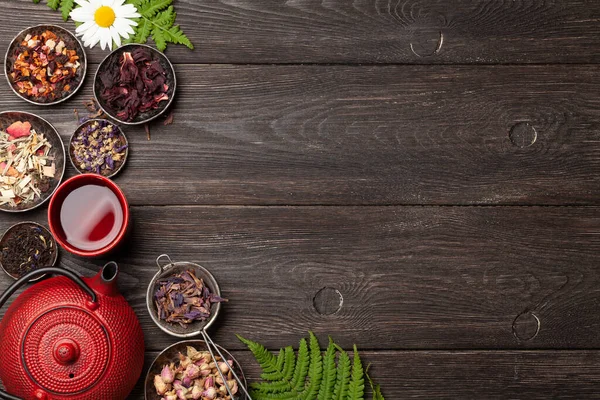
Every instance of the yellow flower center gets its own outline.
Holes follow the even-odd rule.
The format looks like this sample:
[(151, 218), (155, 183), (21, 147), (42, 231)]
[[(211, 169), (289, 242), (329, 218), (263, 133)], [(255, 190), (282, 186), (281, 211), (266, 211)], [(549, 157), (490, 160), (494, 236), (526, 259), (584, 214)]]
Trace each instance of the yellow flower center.
[(107, 6), (102, 6), (96, 10), (94, 15), (94, 19), (98, 26), (105, 28), (112, 26), (116, 18), (115, 12), (111, 7)]

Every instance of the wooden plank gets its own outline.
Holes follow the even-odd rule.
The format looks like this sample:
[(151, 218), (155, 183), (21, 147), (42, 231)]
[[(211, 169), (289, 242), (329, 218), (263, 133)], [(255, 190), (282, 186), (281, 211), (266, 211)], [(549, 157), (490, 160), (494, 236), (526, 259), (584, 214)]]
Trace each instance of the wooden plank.
[[(312, 330), (324, 339), (330, 334), (347, 349), (355, 342), (363, 349), (481, 349), (600, 348), (600, 276), (597, 265), (600, 242), (600, 215), (598, 207), (546, 207), (132, 207), (133, 231), (126, 247), (114, 257), (121, 265), (120, 288), (137, 312), (144, 326), (148, 350), (161, 350), (174, 340), (159, 331), (149, 318), (145, 303), (146, 287), (156, 271), (155, 257), (168, 252), (174, 259), (199, 262), (214, 273), (228, 302), (213, 332), (216, 341), (233, 350), (241, 348), (233, 333), (259, 338), (271, 348), (281, 347)], [(64, 255), (61, 264), (90, 276), (104, 261), (92, 261)], [(0, 231), (23, 216), (1, 216)], [(0, 275), (0, 290), (7, 288), (10, 279)], [(26, 217), (44, 221), (43, 210)], [(337, 306), (320, 300), (338, 296)]]
[[(130, 161), (117, 182), (125, 188), (133, 205), (192, 204), (279, 204), (290, 205), (313, 204), (389, 204), (578, 205), (598, 205), (600, 201), (600, 90), (594, 82), (600, 81), (600, 72), (594, 66), (480, 66), (476, 67), (386, 66), (370, 67), (348, 66), (181, 66), (177, 67), (180, 82), (174, 124), (166, 127), (159, 122), (152, 125), (152, 140), (148, 142), (142, 128), (126, 128), (132, 148)], [(92, 94), (89, 80), (83, 92), (67, 104), (48, 109), (17, 102), (6, 86), (0, 84), (0, 109), (19, 108), (38, 113), (55, 123), (66, 141), (77, 125), (71, 110)]]
[[(371, 363), (370, 370), (375, 380), (381, 385), (386, 399), (483, 399), (544, 399), (553, 398), (568, 399), (597, 398), (600, 379), (600, 355), (598, 351), (479, 351), (457, 352), (433, 351), (387, 351), (379, 352), (363, 351), (361, 358), (365, 364)], [(234, 351), (234, 356), (241, 364), (250, 381), (255, 381), (261, 372), (249, 352), (243, 351)], [(133, 400), (143, 400), (142, 381), (128, 399)], [(157, 353), (147, 353), (147, 368), (148, 368)]]
[[(600, 54), (589, 50), (600, 47), (599, 27), (600, 3), (582, 0), (540, 1), (469, 0), (458, 3), (441, 0), (414, 1), (410, 0), (391, 1), (367, 0), (356, 2), (341, 0), (320, 1), (302, 0), (291, 1), (257, 0), (218, 1), (208, 0), (177, 0), (178, 22), (196, 46), (193, 52), (179, 46), (172, 46), (167, 53), (177, 63), (457, 63), (487, 64), (492, 63), (599, 63)], [(58, 23), (70, 29), (74, 28), (73, 22), (63, 23), (59, 13), (52, 12), (43, 5), (35, 5), (29, 0), (1, 0), (3, 13), (10, 16), (0, 27), (0, 48), (4, 48), (16, 32), (34, 23)], [(98, 49), (90, 52), (92, 60), (98, 62), (105, 53)]]

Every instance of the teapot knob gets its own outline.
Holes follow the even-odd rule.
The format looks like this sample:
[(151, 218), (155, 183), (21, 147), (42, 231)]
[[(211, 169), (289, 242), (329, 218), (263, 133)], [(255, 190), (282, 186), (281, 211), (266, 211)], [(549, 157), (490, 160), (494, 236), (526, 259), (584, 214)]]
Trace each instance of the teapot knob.
[(54, 345), (54, 349), (53, 354), (56, 361), (61, 364), (66, 365), (74, 363), (79, 358), (80, 352), (79, 345), (78, 347), (77, 343), (70, 339), (61, 339)]

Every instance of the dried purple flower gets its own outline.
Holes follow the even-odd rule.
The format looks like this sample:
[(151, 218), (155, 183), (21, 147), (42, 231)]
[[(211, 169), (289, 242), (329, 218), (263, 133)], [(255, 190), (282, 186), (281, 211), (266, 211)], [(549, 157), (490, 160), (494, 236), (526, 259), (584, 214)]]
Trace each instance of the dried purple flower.
[(204, 321), (211, 317), (211, 303), (228, 301), (210, 292), (210, 290), (204, 283), (202, 279), (197, 278), (193, 270), (187, 270), (182, 272), (157, 280), (154, 296), (155, 303), (159, 319), (172, 323), (177, 323), (184, 327), (193, 322), (198, 321)]
[(121, 166), (125, 159), (126, 155), (127, 144), (125, 138), (117, 126), (106, 120), (90, 120), (77, 131), (71, 140), (70, 149), (71, 156), (76, 167), (82, 172), (87, 172), (91, 171), (106, 176), (110, 176)]

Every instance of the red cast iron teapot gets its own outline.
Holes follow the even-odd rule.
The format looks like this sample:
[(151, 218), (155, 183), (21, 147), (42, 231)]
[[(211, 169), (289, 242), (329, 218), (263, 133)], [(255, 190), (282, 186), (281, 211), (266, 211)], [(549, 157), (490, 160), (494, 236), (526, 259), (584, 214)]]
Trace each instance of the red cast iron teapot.
[(8, 392), (0, 391), (0, 399), (19, 400), (24, 399), (52, 400), (57, 399), (84, 400), (124, 400), (133, 388), (142, 371), (144, 360), (144, 343), (142, 330), (135, 313), (125, 299), (117, 292), (116, 281), (119, 266), (111, 261), (94, 278), (82, 278), (70, 271), (58, 268), (44, 268), (27, 274), (13, 284), (0, 298), (0, 308), (16, 290), (33, 278), (46, 274), (62, 275), (35, 284), (24, 292), (11, 304), (0, 324), (0, 378)]

